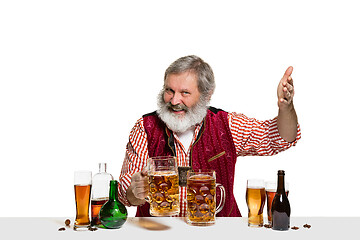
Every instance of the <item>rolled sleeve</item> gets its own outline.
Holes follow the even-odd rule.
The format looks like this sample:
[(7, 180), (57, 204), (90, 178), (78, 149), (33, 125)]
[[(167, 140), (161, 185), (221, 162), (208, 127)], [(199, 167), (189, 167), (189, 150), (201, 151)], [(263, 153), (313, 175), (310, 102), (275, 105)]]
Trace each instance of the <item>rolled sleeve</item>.
[(235, 113), (233, 112), (228, 115), (230, 130), (231, 131), (236, 150), (237, 156), (246, 156), (250, 155), (255, 156), (267, 156), (274, 155), (291, 147), (296, 145), (297, 141), (301, 138), (301, 133), (299, 123), (297, 129), (297, 136), (295, 140), (291, 143), (287, 142), (280, 136), (277, 125), (277, 118), (273, 119), (264, 121), (260, 121), (254, 118), (250, 118), (242, 114)]
[(300, 126), (301, 125), (297, 124), (297, 135), (294, 141), (290, 142), (288, 142), (281, 137), (277, 126), (277, 118), (275, 118), (269, 121), (269, 138), (271, 142), (272, 147), (275, 151), (280, 152), (285, 150), (291, 147), (296, 145), (298, 141), (301, 137), (301, 133)]
[(126, 147), (126, 151), (121, 172), (119, 178), (119, 199), (125, 206), (131, 206), (126, 197), (126, 193), (131, 183), (131, 178), (134, 173), (142, 171), (145, 166), (146, 166), (148, 157), (147, 140), (147, 136), (143, 124), (143, 120), (141, 117), (137, 122), (131, 131), (129, 137), (129, 141)]

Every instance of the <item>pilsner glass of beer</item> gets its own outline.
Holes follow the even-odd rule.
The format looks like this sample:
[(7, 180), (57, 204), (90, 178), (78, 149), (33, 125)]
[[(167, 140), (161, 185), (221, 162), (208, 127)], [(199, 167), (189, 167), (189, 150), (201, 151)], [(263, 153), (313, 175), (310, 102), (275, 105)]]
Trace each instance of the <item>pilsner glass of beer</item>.
[(251, 227), (262, 227), (263, 225), (263, 210), (265, 203), (266, 198), (265, 195), (265, 187), (264, 180), (258, 179), (249, 179), (247, 181), (246, 200), (248, 208), (248, 226)]
[(87, 230), (90, 225), (89, 209), (90, 201), (90, 197), (92, 182), (92, 172), (90, 171), (75, 171), (74, 176), (74, 188), (75, 192), (76, 212), (76, 217), (74, 225), (74, 230)]
[[(187, 172), (187, 223), (191, 225), (200, 226), (204, 226), (213, 225), (215, 222), (215, 217), (217, 213), (221, 211), (225, 203), (225, 188), (220, 184), (216, 182), (216, 174), (214, 170), (198, 170), (196, 171), (192, 170)], [(219, 187), (220, 191), (220, 201), (218, 206), (216, 208), (216, 187)]]
[(176, 157), (172, 156), (161, 156), (159, 157), (148, 158), (148, 164), (149, 190), (149, 194), (146, 198), (150, 205), (150, 214), (153, 216), (172, 216), (180, 214), (179, 193), (179, 178), (178, 173), (177, 162)]
[[(267, 205), (267, 209), (268, 223), (271, 224), (272, 224), (272, 219), (271, 210), (272, 202), (277, 190), (277, 182), (275, 181), (267, 181), (266, 184), (266, 191)], [(289, 183), (287, 182), (285, 184), (285, 188), (286, 194), (288, 197), (289, 191)]]

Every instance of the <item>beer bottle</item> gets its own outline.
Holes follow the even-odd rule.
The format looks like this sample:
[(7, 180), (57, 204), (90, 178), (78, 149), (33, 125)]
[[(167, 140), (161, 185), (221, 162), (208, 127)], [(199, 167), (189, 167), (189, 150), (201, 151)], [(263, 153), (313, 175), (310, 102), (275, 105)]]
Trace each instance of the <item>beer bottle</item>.
[(290, 204), (288, 198), (285, 191), (285, 183), (284, 179), (285, 171), (283, 170), (279, 170), (278, 173), (278, 177), (277, 190), (273, 200), (271, 209), (272, 217), (272, 229), (275, 230), (279, 230), (281, 231), (288, 230), (290, 226), (290, 211), (291, 213)]
[(119, 228), (126, 222), (127, 218), (127, 210), (125, 206), (118, 200), (118, 181), (116, 180), (110, 180), (110, 185), (109, 200), (101, 207), (99, 215), (100, 219), (102, 225), (106, 228), (114, 229)]

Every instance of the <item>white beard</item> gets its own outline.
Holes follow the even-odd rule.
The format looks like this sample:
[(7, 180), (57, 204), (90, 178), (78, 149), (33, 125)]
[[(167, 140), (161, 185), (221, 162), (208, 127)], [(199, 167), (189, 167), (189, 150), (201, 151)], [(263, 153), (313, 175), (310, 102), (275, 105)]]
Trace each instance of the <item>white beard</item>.
[(165, 103), (163, 99), (163, 91), (161, 91), (158, 97), (158, 104), (159, 110), (158, 108), (157, 112), (160, 118), (167, 126), (171, 130), (175, 132), (182, 133), (189, 129), (197, 124), (201, 123), (206, 116), (208, 107), (208, 102), (204, 100), (200, 97), (199, 102), (195, 104), (192, 108), (186, 108), (184, 116), (179, 116), (170, 110), (172, 105), (169, 103)]

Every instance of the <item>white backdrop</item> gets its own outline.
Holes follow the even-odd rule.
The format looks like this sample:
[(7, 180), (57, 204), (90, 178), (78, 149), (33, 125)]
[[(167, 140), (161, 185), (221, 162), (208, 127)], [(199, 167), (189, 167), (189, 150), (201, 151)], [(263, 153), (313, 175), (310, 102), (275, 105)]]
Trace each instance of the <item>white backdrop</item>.
[[(290, 200), (293, 216), (360, 216), (357, 153), (359, 138), (358, 112), (360, 39), (358, 27), (360, 16), (354, 1), (183, 1), (78, 1), (74, 0), (52, 1), (14, 1), (0, 1), (0, 155), (1, 163), (0, 216), (75, 216), (73, 185), (73, 171), (83, 169), (97, 172), (97, 162), (107, 162), (109, 172), (118, 179), (129, 133), (136, 120), (143, 114), (156, 110), (156, 97), (162, 85), (164, 71), (172, 61), (189, 54), (196, 54), (209, 63), (214, 70), (217, 86), (211, 105), (230, 111), (234, 111), (264, 120), (277, 116), (276, 87), (286, 68), (292, 64), (296, 94), (294, 101), (302, 131), (302, 138), (296, 147), (274, 157), (252, 157), (238, 158), (236, 173), (235, 195), (242, 214), (246, 217), (245, 188), (247, 178), (275, 179), (278, 168), (286, 170), (286, 180), (290, 182)], [(134, 216), (134, 209), (129, 209), (130, 216)]]

